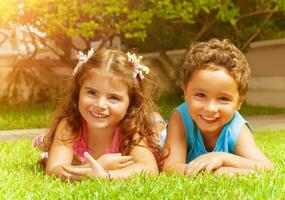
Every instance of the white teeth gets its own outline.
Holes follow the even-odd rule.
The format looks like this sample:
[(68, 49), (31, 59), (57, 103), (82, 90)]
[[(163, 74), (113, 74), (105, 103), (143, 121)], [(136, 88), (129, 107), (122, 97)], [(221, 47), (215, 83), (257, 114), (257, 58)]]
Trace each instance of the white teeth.
[(210, 117), (201, 115), (201, 118), (207, 121), (214, 121), (218, 119), (218, 117)]
[(104, 118), (108, 117), (108, 115), (102, 114), (91, 112), (90, 112), (92, 116), (96, 117), (97, 118)]

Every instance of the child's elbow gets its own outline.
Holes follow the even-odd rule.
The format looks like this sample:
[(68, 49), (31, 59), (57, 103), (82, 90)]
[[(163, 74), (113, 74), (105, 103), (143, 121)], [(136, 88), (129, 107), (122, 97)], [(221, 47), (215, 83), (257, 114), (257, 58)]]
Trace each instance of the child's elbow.
[(264, 170), (269, 171), (274, 171), (274, 167), (272, 163), (269, 161), (263, 161), (263, 162), (258, 164), (256, 167), (255, 171), (263, 170), (262, 171)]
[(269, 161), (266, 163), (265, 164), (264, 169), (268, 170), (269, 171), (274, 171), (274, 167), (272, 163)]
[(62, 169), (62, 166), (55, 166), (57, 167), (49, 168), (51, 167), (46, 167), (45, 171), (46, 175), (62, 179), (65, 179), (64, 176), (63, 172), (65, 171)]
[(154, 167), (150, 167), (148, 170), (148, 172), (152, 175), (158, 175), (159, 174), (159, 170), (157, 166), (152, 166)]
[(162, 172), (170, 172), (173, 167), (170, 165), (164, 164), (162, 168)]
[(61, 175), (55, 172), (56, 171), (49, 168), (46, 168), (45, 171), (46, 175), (55, 177), (60, 178), (61, 176)]
[(149, 174), (152, 175), (158, 175), (159, 174), (159, 170), (157, 165), (153, 165), (145, 164), (143, 171), (144, 171)]

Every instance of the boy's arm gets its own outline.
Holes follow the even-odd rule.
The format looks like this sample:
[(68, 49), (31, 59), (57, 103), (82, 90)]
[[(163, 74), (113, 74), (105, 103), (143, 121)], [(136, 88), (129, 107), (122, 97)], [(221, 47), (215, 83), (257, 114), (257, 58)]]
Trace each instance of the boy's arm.
[(271, 163), (261, 150), (259, 148), (256, 144), (253, 135), (250, 131), (248, 127), (244, 125), (239, 135), (237, 140), (235, 149), (236, 155), (227, 156), (225, 160), (224, 161), (224, 166), (235, 167), (240, 168), (244, 168), (256, 170), (263, 169), (267, 169), (271, 170), (273, 167)]
[(48, 153), (48, 157), (45, 171), (48, 175), (52, 175), (63, 179), (69, 178), (67, 177), (72, 176), (61, 167), (64, 165), (69, 165), (72, 163), (73, 157), (73, 153), (72, 142), (66, 142), (59, 140), (62, 138), (66, 138), (66, 136), (70, 136), (70, 130), (69, 130), (67, 122), (63, 119), (59, 124), (56, 131), (54, 138), (52, 142), (52, 145)]
[(213, 172), (213, 175), (217, 176), (222, 175), (226, 175), (231, 176), (243, 174), (252, 174), (256, 172), (255, 170), (249, 169), (236, 168), (230, 167), (222, 167), (218, 169)]
[(202, 171), (211, 171), (215, 170), (218, 172), (216, 173), (229, 171), (229, 174), (238, 173), (248, 173), (248, 171), (252, 172), (252, 170), (258, 170), (267, 169), (271, 170), (273, 168), (271, 163), (267, 158), (257, 146), (251, 133), (247, 126), (244, 126), (241, 131), (238, 137), (235, 149), (236, 155), (230, 153), (222, 152), (211, 152), (200, 156), (195, 159), (188, 164), (185, 171), (185, 175), (196, 174)]
[(183, 174), (187, 165), (185, 162), (186, 162), (187, 147), (186, 140), (184, 125), (180, 115), (178, 111), (174, 111), (171, 116), (169, 120), (169, 122), (167, 126), (167, 135), (165, 144), (163, 150), (163, 157), (167, 156), (164, 162), (163, 171), (168, 172), (176, 172), (181, 173)]

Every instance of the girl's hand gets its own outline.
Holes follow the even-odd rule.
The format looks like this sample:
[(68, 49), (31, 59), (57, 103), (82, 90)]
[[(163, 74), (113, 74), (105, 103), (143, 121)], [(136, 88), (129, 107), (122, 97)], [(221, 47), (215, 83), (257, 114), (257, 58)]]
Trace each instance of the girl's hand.
[[(65, 180), (71, 180), (75, 181), (82, 180), (85, 176), (80, 175), (76, 173), (74, 173), (71, 171), (75, 169), (79, 169), (86, 168), (90, 167), (89, 164), (84, 164), (86, 165), (75, 165), (77, 166), (69, 165), (64, 165), (60, 167), (59, 172), (60, 170), (60, 175), (59, 177)], [(71, 168), (72, 170), (70, 170)]]
[(220, 152), (212, 152), (200, 156), (190, 162), (186, 167), (184, 173), (184, 175), (188, 176), (190, 175), (194, 175), (198, 173), (203, 171), (207, 172), (211, 172), (223, 166), (223, 162), (225, 154), (226, 153)]
[[(85, 152), (84, 155), (85, 159), (86, 158), (89, 165), (86, 165), (86, 167), (77, 167), (67, 166), (63, 166), (63, 169), (68, 173), (72, 175), (70, 178), (70, 179), (74, 180), (78, 180), (85, 176), (93, 178), (107, 178), (109, 177), (107, 173), (101, 165), (87, 152)], [(73, 179), (73, 178), (77, 178), (78, 179)]]
[(128, 166), (134, 163), (131, 156), (122, 156), (121, 153), (118, 153), (114, 154), (105, 154), (100, 157), (97, 161), (105, 170), (111, 170), (120, 169)]

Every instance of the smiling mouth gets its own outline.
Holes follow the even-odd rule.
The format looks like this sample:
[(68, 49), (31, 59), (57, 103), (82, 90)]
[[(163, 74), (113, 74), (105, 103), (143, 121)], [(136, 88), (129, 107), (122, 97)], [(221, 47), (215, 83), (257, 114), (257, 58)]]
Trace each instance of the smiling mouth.
[(95, 117), (96, 118), (107, 118), (109, 115), (97, 113), (91, 112), (89, 112), (91, 116)]
[(200, 114), (200, 118), (205, 121), (208, 122), (212, 122), (210, 123), (218, 121), (219, 117), (212, 117), (201, 115)]

